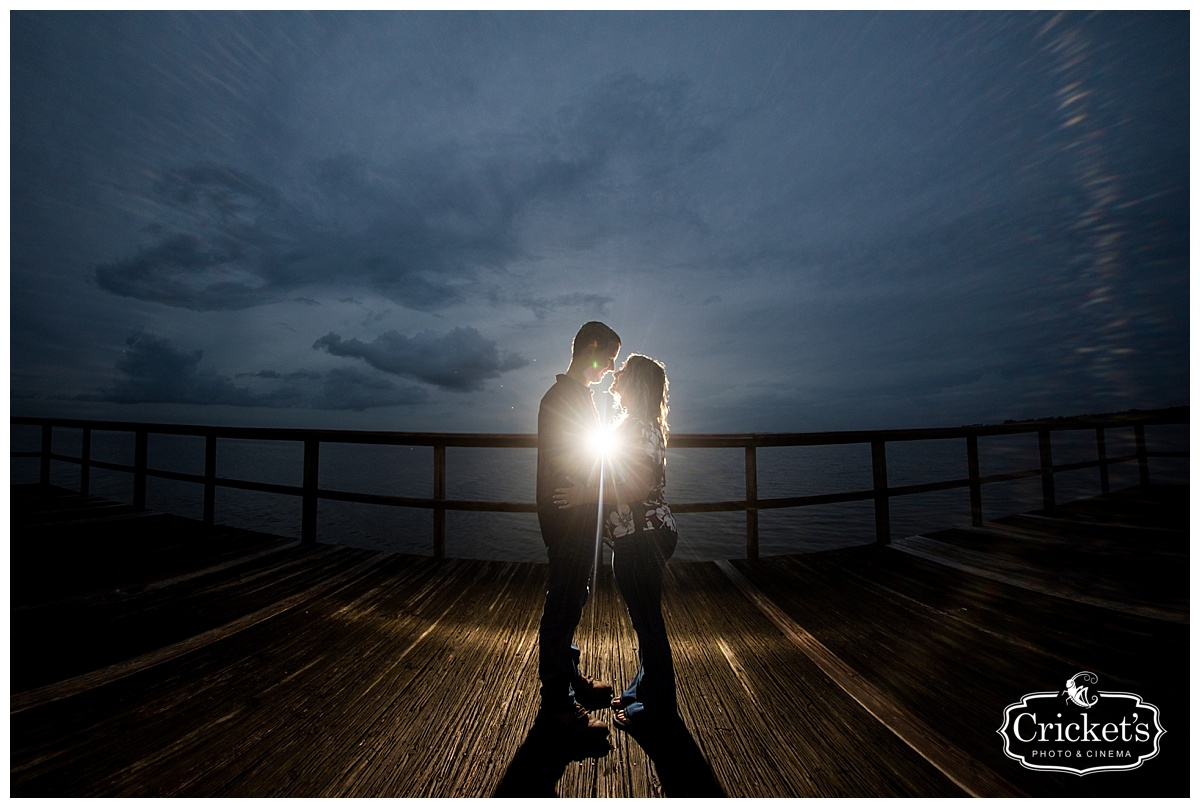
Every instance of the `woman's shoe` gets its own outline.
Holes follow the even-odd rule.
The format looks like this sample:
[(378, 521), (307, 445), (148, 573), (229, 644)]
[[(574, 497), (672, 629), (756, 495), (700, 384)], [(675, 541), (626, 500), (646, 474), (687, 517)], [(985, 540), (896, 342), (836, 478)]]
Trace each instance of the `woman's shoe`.
[(614, 716), (614, 725), (623, 730), (629, 732), (645, 726), (652, 718), (653, 713), (647, 713), (642, 703), (634, 701), (626, 704), (615, 711)]

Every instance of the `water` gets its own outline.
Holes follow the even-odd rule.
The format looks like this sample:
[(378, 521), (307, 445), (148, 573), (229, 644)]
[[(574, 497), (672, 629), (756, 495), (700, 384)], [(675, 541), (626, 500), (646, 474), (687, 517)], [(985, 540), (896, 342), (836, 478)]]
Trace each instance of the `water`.
[[(871, 487), (871, 459), (868, 445), (760, 448), (757, 454), (760, 499), (865, 490)], [(430, 497), (434, 488), (432, 448), (322, 444), (320, 460), (321, 488), (412, 497)], [(876, 536), (872, 501), (759, 511), (760, 554), (764, 556), (870, 544)], [(320, 501), (317, 528), (319, 541), (365, 548), (431, 555), (434, 519), (431, 510)], [(454, 499), (530, 502), (534, 500), (536, 452), (531, 449), (475, 449), (447, 448), (447, 498)], [(448, 511), (447, 516), (447, 556), (524, 561), (545, 561), (536, 515)], [(668, 500), (674, 503), (744, 498), (744, 452), (740, 449), (670, 449), (668, 455)], [(303, 448), (299, 442), (219, 440), (217, 476), (296, 486), (301, 485)], [(965, 440), (888, 443), (888, 481), (893, 487), (967, 477)], [(219, 523), (299, 538), (301, 517), (300, 497), (218, 488), (215, 515)], [(745, 557), (746, 516), (741, 512), (676, 515), (681, 537), (676, 557), (687, 561)], [(962, 489), (891, 498), (890, 513), (893, 538), (970, 523), (969, 491)], [(983, 437), (978, 441), (982, 476), (1038, 467), (1037, 435)], [(151, 468), (197, 474), (203, 472), (204, 440), (198, 437), (150, 435), (147, 457)], [(1033, 477), (983, 487), (984, 519), (1041, 508), (1041, 478)], [(204, 515), (202, 486), (150, 477), (147, 483), (147, 506), (198, 520)], [(1054, 433), (1052, 448), (1056, 465), (1096, 459), (1092, 431)], [(93, 431), (93, 459), (132, 464), (134, 451), (132, 433)], [(1099, 493), (1098, 469), (1086, 469), (1055, 475), (1057, 501), (1064, 502)], [(133, 495), (132, 475), (92, 468), (90, 489), (94, 495), (129, 502)], [(1184, 425), (1146, 428), (1149, 450), (1187, 448), (1188, 428)], [(1187, 483), (1188, 459), (1150, 459), (1152, 482)], [(1134, 453), (1133, 431), (1109, 429), (1106, 448), (1109, 458)], [(12, 451), (38, 450), (41, 432), (35, 427), (12, 427)], [(79, 466), (60, 462), (52, 464), (51, 483), (78, 490)], [(1110, 484), (1116, 490), (1139, 482), (1135, 462), (1110, 467)], [(78, 456), (82, 433), (55, 429), (54, 452)], [(11, 460), (12, 482), (35, 482), (39, 476), (37, 459)]]

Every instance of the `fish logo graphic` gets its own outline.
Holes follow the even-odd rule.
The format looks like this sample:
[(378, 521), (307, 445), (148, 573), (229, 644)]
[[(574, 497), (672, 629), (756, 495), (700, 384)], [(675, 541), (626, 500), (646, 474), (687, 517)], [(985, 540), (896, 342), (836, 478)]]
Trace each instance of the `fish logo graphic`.
[(1098, 697), (1089, 697), (1087, 685), (1079, 685), (1077, 681), (1081, 678), (1092, 684), (1098, 683), (1098, 677), (1092, 672), (1081, 672), (1067, 680), (1064, 694), (1069, 701), (1084, 709), (1094, 706), (1098, 701)]

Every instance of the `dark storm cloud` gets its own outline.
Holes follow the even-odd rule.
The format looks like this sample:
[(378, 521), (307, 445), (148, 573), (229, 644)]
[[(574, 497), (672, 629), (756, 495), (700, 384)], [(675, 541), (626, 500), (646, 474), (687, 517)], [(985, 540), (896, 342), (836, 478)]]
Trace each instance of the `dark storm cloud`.
[(286, 230), (280, 228), (284, 207), (277, 194), (260, 182), (232, 169), (213, 166), (200, 166), (162, 173), (153, 184), (152, 195), (161, 218), (147, 228), (157, 241), (130, 258), (96, 267), (95, 278), (100, 287), (116, 294), (199, 311), (240, 309), (280, 300), (281, 261)]
[[(311, 286), (362, 286), (415, 310), (435, 310), (460, 300), (461, 292), (451, 276), (472, 253), (477, 260), (490, 242), (486, 236), (461, 240), (404, 203), (395, 185), (368, 182), (349, 171), (325, 167), (316, 177), (317, 194), (355, 186), (356, 210), (342, 222), (282, 200), (280, 193), (233, 169), (208, 166), (167, 172), (152, 190), (161, 218), (149, 230), (155, 242), (130, 258), (96, 267), (95, 278), (100, 287), (116, 294), (198, 311), (238, 310), (290, 299), (316, 305), (311, 297), (294, 297), (297, 290)], [(342, 170), (340, 180), (330, 177)]]
[(204, 351), (179, 349), (170, 340), (144, 332), (136, 332), (127, 337), (124, 351), (114, 365), (120, 376), (109, 389), (96, 393), (80, 395), (78, 399), (124, 403), (189, 403), (247, 405), (256, 405), (256, 397), (248, 388), (236, 386), (230, 379), (200, 366)]
[(409, 338), (389, 330), (368, 344), (356, 339), (344, 340), (339, 334), (329, 333), (315, 342), (314, 348), (324, 350), (335, 356), (357, 358), (380, 370), (397, 375), (411, 377), (447, 390), (464, 392), (482, 389), (485, 381), (529, 364), (520, 354), (499, 351), (494, 342), (488, 341), (476, 329), (459, 327), (444, 335), (426, 331)]
[(171, 235), (133, 257), (117, 263), (101, 265), (96, 268), (95, 277), (101, 287), (116, 294), (199, 311), (243, 308), (273, 301), (278, 298), (260, 285), (225, 279), (236, 275), (245, 264), (241, 248), (223, 249), (218, 242), (226, 239), (208, 239), (193, 233)]
[(290, 407), (347, 410), (420, 403), (426, 400), (427, 392), (414, 386), (399, 386), (386, 377), (351, 369), (336, 368), (326, 373), (304, 370), (284, 373), (272, 370), (238, 374), (238, 378), (253, 378), (277, 383), (260, 390), (238, 385), (233, 380), (201, 365), (204, 351), (177, 348), (170, 340), (142, 331), (130, 335), (126, 340), (126, 348), (114, 365), (120, 376), (108, 389), (74, 396), (72, 400), (109, 402), (125, 404), (157, 403), (166, 404), (227, 405), (250, 407)]
[[(473, 146), (450, 142), (374, 164), (352, 154), (318, 160), (287, 194), (250, 175), (226, 166), (207, 165), (162, 171), (148, 192), (157, 220), (146, 229), (153, 243), (128, 258), (97, 266), (93, 276), (100, 287), (115, 294), (198, 311), (238, 310), (288, 299), (317, 302), (294, 294), (303, 287), (362, 288), (414, 310), (438, 311), (465, 299), (481, 269), (502, 267), (525, 254), (521, 241), (522, 215), (549, 203), (558, 206), (585, 201), (593, 209), (579, 235), (586, 241), (611, 225), (613, 215), (645, 228), (639, 208), (654, 207), (660, 229), (674, 220), (696, 222), (695, 214), (659, 193), (637, 205), (616, 207), (593, 194), (613, 196), (632, 165), (640, 177), (652, 179), (689, 163), (721, 144), (720, 130), (693, 109), (690, 84), (678, 79), (653, 82), (630, 74), (607, 78), (574, 104), (545, 120), (543, 130), (523, 132), (498, 145)], [(519, 302), (541, 314), (559, 306), (604, 306), (605, 299), (572, 297)]]

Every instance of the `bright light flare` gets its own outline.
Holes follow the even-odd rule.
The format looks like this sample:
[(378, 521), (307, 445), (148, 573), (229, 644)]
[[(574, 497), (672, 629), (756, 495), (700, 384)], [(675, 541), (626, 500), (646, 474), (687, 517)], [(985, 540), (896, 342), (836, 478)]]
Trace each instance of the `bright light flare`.
[[(587, 438), (589, 448), (597, 459), (599, 468), (597, 514), (593, 564), (590, 575), (589, 592), (596, 593), (596, 582), (601, 559), (601, 542), (605, 517), (604, 512), (606, 473), (606, 466), (609, 461), (609, 455), (614, 447), (613, 430), (601, 427), (597, 427), (588, 433)], [(596, 597), (591, 597), (593, 618), (594, 618)]]
[(589, 451), (600, 460), (610, 459), (614, 449), (614, 432), (609, 428), (598, 427), (589, 432), (586, 439)]

